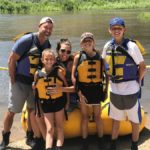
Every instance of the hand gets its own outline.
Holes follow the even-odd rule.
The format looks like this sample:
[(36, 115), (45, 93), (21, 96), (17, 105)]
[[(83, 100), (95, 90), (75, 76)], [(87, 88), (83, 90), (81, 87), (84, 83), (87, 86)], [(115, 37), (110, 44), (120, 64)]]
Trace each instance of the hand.
[(48, 88), (47, 86), (47, 93), (51, 94), (49, 95), (57, 94), (63, 92), (62, 90), (62, 86), (58, 85), (59, 84), (54, 84), (53, 87), (49, 86)]
[(85, 104), (89, 103), (88, 102), (86, 98), (82, 93), (81, 91), (78, 92), (79, 98), (79, 102)]
[(35, 90), (36, 88), (35, 82), (32, 82), (32, 89)]

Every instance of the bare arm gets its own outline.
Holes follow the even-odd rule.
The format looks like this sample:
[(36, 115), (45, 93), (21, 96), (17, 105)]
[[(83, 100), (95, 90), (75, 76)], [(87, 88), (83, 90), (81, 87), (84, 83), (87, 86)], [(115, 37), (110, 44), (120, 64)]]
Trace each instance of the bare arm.
[(8, 66), (10, 79), (12, 84), (16, 83), (15, 82), (16, 66), (17, 59), (18, 61), (20, 57), (20, 56), (14, 52), (11, 52), (11, 53), (8, 60)]
[(34, 82), (32, 84), (32, 89), (35, 90), (36, 89), (36, 85), (38, 78), (38, 71), (36, 71), (34, 75)]
[[(59, 69), (58, 72), (58, 76), (63, 80), (65, 87), (68, 87), (67, 81), (61, 69)], [(67, 101), (65, 109), (67, 110), (69, 107), (70, 101), (70, 97), (69, 93), (65, 93), (67, 94)]]
[(146, 72), (146, 66), (143, 60), (139, 65), (139, 71), (138, 69), (139, 73), (139, 83), (141, 83), (141, 81), (143, 78)]
[(105, 84), (105, 88), (104, 91), (107, 92), (108, 90), (109, 79), (109, 75), (108, 77), (105, 65), (105, 60), (103, 58), (102, 62), (103, 60), (103, 70), (106, 82)]
[(72, 72), (71, 76), (72, 82), (75, 87), (76, 84), (76, 78), (75, 77), (76, 69), (79, 57), (79, 54), (77, 54), (74, 59), (72, 70)]

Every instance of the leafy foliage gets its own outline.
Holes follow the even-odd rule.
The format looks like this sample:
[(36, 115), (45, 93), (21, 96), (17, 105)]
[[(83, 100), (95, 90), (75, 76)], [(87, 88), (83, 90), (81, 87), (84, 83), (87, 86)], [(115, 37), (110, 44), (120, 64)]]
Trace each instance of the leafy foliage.
[(3, 13), (26, 13), (44, 11), (56, 11), (60, 10), (71, 11), (77, 10), (98, 9), (112, 9), (137, 8), (150, 8), (150, 1), (148, 0), (107, 0), (10, 0), (0, 0), (0, 12)]

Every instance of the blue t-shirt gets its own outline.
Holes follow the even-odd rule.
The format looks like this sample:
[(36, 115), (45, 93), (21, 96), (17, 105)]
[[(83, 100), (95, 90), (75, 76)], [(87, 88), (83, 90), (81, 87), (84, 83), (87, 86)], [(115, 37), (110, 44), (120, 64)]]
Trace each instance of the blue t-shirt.
[(20, 60), (19, 58), (18, 63), (20, 65), (16, 65), (16, 69), (21, 71), (17, 71), (16, 74), (16, 80), (23, 83), (28, 84), (32, 84), (33, 80), (33, 76), (26, 75), (30, 73), (27, 73), (29, 69), (30, 65), (28, 60), (27, 59), (28, 55), (26, 55), (29, 51), (33, 44), (34, 43), (38, 49), (38, 50), (41, 54), (43, 50), (47, 48), (50, 48), (51, 47), (50, 43), (48, 39), (41, 45), (38, 39), (37, 34), (33, 33), (29, 33), (31, 34), (27, 34), (23, 36), (15, 42), (15, 43), (12, 49), (14, 52), (20, 56)]
[(28, 49), (29, 51), (31, 44), (32, 46), (33, 39), (32, 35), (33, 36), (32, 32), (31, 34), (27, 34), (23, 36), (15, 42), (14, 46), (13, 46), (12, 50), (16, 53), (21, 57), (22, 56), (27, 52), (28, 52)]

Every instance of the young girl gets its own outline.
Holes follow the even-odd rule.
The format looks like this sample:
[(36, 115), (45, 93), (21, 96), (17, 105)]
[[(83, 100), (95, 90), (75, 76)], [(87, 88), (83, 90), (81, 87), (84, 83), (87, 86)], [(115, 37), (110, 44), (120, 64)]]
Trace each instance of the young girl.
[[(81, 41), (80, 43), (82, 50), (80, 53), (75, 56), (72, 71), (72, 79), (73, 83), (77, 89), (80, 100), (80, 105), (82, 118), (81, 123), (81, 128), (83, 143), (83, 150), (88, 149), (88, 143), (87, 139), (88, 135), (88, 107), (91, 106), (93, 110), (94, 115), (94, 119), (96, 123), (96, 126), (99, 139), (99, 146), (102, 147), (103, 141), (102, 143), (103, 132), (103, 128), (101, 116), (101, 107), (100, 102), (104, 100), (104, 94), (102, 82), (103, 74), (104, 70), (103, 61), (100, 56), (98, 52), (96, 52), (95, 47), (95, 43), (94, 38), (92, 33), (88, 32), (81, 34)], [(106, 85), (105, 92), (107, 91), (107, 87)]]
[(61, 150), (63, 145), (64, 139), (63, 127), (64, 115), (64, 108), (66, 103), (66, 99), (65, 99), (63, 94), (61, 91), (56, 93), (50, 93), (49, 88), (50, 87), (52, 87), (56, 85), (65, 86), (67, 86), (67, 83), (65, 77), (64, 77), (62, 68), (60, 68), (57, 64), (56, 66), (55, 54), (49, 49), (47, 49), (42, 52), (42, 58), (41, 60), (44, 66), (43, 67), (41, 70), (36, 72), (35, 75), (34, 79), (35, 85), (35, 91), (36, 99), (40, 100), (41, 107), (44, 115), (44, 119), (46, 126), (46, 150), (51, 150), (53, 146), (54, 132), (54, 127), (56, 127), (56, 137), (57, 135), (56, 144), (56, 148), (57, 150)]

